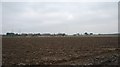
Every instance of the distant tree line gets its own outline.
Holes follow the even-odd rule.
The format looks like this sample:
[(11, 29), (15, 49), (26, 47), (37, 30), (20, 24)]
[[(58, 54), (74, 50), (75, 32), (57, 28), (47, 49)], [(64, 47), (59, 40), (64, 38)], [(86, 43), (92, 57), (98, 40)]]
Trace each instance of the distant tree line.
[(30, 34), (24, 33), (20, 34), (16, 33), (6, 33), (5, 37), (6, 36), (66, 36), (68, 34), (62, 33), (55, 34), (45, 33), (44, 34), (36, 33), (37, 34), (29, 33)]
[[(52, 33), (42, 33), (44, 34), (37, 33), (33, 34), (35, 33), (28, 33), (30, 34), (25, 33), (21, 33), (21, 34), (11, 32), (10, 34), (8, 31), (8, 34), (7, 32), (5, 36), (68, 36), (68, 34), (64, 33), (50, 34)], [(93, 35), (93, 33), (88, 33), (86, 32), (82, 35)], [(73, 34), (72, 36), (79, 36), (83, 34), (75, 33), (77, 34)]]
[[(82, 35), (93, 35), (93, 33), (88, 33), (86, 32)], [(73, 36), (79, 36), (83, 34), (75, 33), (77, 34), (73, 34)]]

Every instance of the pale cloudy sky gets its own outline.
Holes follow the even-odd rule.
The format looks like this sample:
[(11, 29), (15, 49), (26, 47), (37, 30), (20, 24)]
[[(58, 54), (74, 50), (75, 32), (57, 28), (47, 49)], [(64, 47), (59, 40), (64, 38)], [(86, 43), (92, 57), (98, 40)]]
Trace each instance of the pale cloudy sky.
[[(82, 33), (86, 32), (101, 33), (114, 33), (118, 32), (118, 3), (116, 2), (2, 2), (2, 10), (0, 10), (1, 13), (2, 11), (2, 33), (11, 32), (15, 32), (22, 33), (20, 32), (33, 33), (31, 32), (38, 33), (36, 32), (44, 33), (48, 32), (53, 33), (64, 32), (69, 34), (78, 33), (76, 32)], [(5, 1), (10, 1), (8, 0), (7, 0)]]

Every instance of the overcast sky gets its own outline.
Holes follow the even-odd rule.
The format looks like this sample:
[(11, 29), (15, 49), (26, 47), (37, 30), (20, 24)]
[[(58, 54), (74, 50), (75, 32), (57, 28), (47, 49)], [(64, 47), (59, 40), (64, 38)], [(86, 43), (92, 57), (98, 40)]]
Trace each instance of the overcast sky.
[(38, 32), (42, 33), (46, 33), (48, 32), (53, 33), (64, 32), (68, 34), (71, 34), (79, 32), (80, 33), (88, 32), (99, 33), (114, 33), (118, 32), (118, 3), (116, 2), (3, 2), (2, 5), (2, 33), (10, 32), (23, 33), (21, 32), (28, 33), (38, 33)]

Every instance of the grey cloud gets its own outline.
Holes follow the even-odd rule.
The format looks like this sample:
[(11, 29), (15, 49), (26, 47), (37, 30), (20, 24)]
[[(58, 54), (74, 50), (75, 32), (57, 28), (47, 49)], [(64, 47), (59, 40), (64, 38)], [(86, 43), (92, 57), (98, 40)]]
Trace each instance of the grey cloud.
[(3, 2), (118, 2), (120, 0), (0, 0)]
[[(49, 3), (50, 2), (45, 3), (41, 3), (31, 2), (32, 3), (26, 2), (16, 2), (8, 3), (4, 2), (2, 5), (3, 10), (3, 17), (2, 15), (3, 21), (3, 33), (14, 30), (16, 32), (20, 32), (19, 30), (21, 30), (21, 32), (53, 32), (53, 33), (60, 32), (65, 32), (70, 34), (74, 33), (79, 32), (83, 33), (84, 31), (100, 33), (111, 33), (118, 32), (117, 29), (117, 14), (117, 3), (111, 2), (100, 2), (102, 3), (96, 2), (76, 3), (76, 2), (71, 3), (65, 2), (61, 3), (53, 3), (55, 2)], [(102, 28), (104, 27), (105, 29)]]

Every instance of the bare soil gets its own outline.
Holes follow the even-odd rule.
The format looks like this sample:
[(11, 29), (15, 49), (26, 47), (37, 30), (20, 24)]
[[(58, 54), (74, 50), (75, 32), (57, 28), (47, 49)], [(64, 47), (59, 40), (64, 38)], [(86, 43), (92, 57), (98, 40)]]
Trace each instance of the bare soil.
[(2, 40), (2, 64), (3, 66), (8, 65), (118, 65), (118, 57), (120, 57), (118, 45), (118, 38), (116, 37), (3, 37)]

